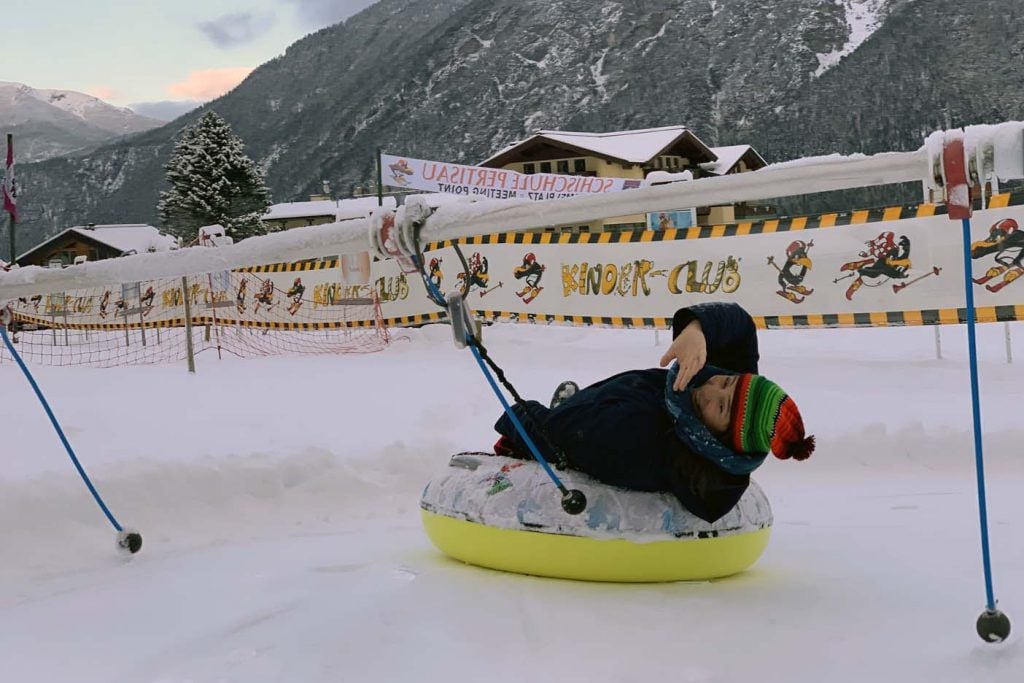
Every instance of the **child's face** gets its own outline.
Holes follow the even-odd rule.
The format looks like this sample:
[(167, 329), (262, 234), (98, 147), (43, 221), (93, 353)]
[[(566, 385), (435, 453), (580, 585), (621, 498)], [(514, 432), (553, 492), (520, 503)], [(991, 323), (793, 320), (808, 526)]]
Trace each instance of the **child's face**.
[(738, 375), (713, 375), (702, 385), (693, 389), (691, 393), (695, 410), (699, 418), (714, 434), (721, 434), (726, 432), (729, 426), (732, 406), (738, 379)]

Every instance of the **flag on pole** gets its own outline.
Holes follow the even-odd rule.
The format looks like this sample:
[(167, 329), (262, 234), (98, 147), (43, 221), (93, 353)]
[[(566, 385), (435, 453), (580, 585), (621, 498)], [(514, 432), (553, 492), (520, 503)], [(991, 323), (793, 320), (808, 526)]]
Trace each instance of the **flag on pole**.
[(7, 142), (7, 150), (5, 171), (3, 179), (3, 202), (4, 208), (10, 215), (13, 220), (17, 221), (16, 198), (17, 194), (16, 190), (15, 177), (13, 144), (12, 137), (8, 135)]
[(3, 200), (4, 208), (10, 215), (13, 220), (17, 220), (16, 195), (17, 196), (15, 177), (13, 143), (12, 136), (7, 135), (7, 150), (5, 170), (3, 181)]

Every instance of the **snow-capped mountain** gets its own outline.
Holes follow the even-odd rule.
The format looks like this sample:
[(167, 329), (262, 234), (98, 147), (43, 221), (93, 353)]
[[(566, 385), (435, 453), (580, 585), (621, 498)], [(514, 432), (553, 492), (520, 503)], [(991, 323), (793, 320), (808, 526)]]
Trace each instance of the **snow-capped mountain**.
[[(275, 201), (298, 201), (319, 190), (324, 179), (342, 195), (374, 178), (375, 150), (472, 164), (539, 129), (603, 131), (685, 124), (711, 145), (753, 144), (769, 162), (825, 153), (869, 153), (920, 147), (925, 134), (941, 127), (1024, 119), (1024, 5), (1015, 0), (763, 0), (381, 0), (347, 21), (307, 36), (258, 69), (230, 93), (166, 126), (85, 155), (26, 166), (21, 173), (23, 222), (47, 233), (81, 222), (154, 222), (157, 197), (176, 131), (212, 108), (246, 141), (247, 153), (265, 167)], [(889, 194), (884, 202), (909, 200)]]
[(18, 159), (22, 163), (42, 160), (106, 142), (118, 137), (148, 130), (163, 124), (159, 121), (138, 115), (129, 109), (111, 105), (93, 96), (70, 90), (36, 89), (20, 83), (0, 81), (0, 120), (4, 123), (6, 131), (15, 134)]

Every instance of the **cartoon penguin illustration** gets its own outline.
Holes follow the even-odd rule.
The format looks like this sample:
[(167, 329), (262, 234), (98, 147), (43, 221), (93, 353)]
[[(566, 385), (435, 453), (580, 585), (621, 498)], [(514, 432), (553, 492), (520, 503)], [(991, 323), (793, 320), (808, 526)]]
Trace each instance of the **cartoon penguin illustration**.
[(100, 302), (99, 307), (99, 313), (100, 317), (105, 319), (107, 315), (107, 310), (109, 306), (111, 294), (111, 290), (105, 290)]
[[(985, 275), (973, 280), (976, 284), (984, 284), (989, 291), (997, 292), (1024, 275), (1024, 232), (1020, 231), (1017, 221), (1011, 218), (1007, 218), (994, 222), (986, 239), (971, 243), (971, 259), (978, 259), (993, 253), (996, 264), (987, 270)], [(1004, 276), (1001, 281), (991, 284), (985, 284), (1001, 276)]]
[(911, 266), (910, 255), (910, 240), (906, 235), (901, 236), (897, 243), (893, 232), (885, 232), (865, 243), (867, 247), (857, 255), (861, 256), (859, 260), (846, 263), (841, 266), (840, 271), (851, 271), (849, 275), (838, 278), (834, 282), (850, 277), (856, 278), (844, 294), (848, 300), (852, 300), (853, 296), (864, 283), (865, 278), (873, 280), (880, 278), (890, 279), (906, 279)]
[(236, 308), (240, 314), (244, 314), (247, 306), (247, 286), (248, 282), (247, 278), (242, 278), (236, 295)]
[(140, 299), (140, 304), (143, 308), (143, 316), (148, 315), (152, 310), (154, 306), (156, 293), (152, 286), (148, 286)]
[(405, 176), (413, 175), (415, 173), (406, 160), (402, 159), (397, 162), (390, 164), (388, 168), (391, 173), (391, 177), (397, 186), (408, 186), (409, 181)]
[(297, 277), (294, 282), (292, 287), (287, 291), (286, 295), (292, 299), (292, 303), (288, 306), (288, 313), (294, 316), (301, 306), (303, 302), (302, 297), (305, 291), (305, 287), (302, 282), (301, 278)]
[(525, 285), (522, 290), (516, 292), (516, 295), (521, 298), (524, 304), (528, 304), (537, 297), (544, 288), (539, 284), (546, 267), (538, 262), (537, 262), (535, 254), (531, 252), (526, 254), (523, 259), (522, 264), (514, 269), (514, 274), (515, 278), (524, 280)]
[(268, 279), (263, 281), (259, 292), (255, 297), (254, 313), (258, 312), (261, 304), (265, 306), (268, 311), (275, 305), (274, 297), (274, 286), (272, 280)]
[(469, 278), (468, 287), (465, 283), (466, 279), (466, 273), (459, 273), (457, 277), (461, 286), (465, 288), (467, 292), (472, 290), (473, 285), (482, 289), (487, 289), (489, 278), (489, 266), (488, 259), (478, 252), (474, 252), (471, 256), (468, 262), (469, 268)]
[(443, 278), (443, 272), (441, 268), (442, 259), (438, 257), (433, 257), (428, 264), (428, 279), (438, 291), (440, 291)]
[(801, 240), (796, 240), (789, 245), (786, 250), (786, 261), (781, 268), (777, 265), (773, 256), (768, 256), (768, 263), (776, 268), (779, 272), (778, 281), (780, 288), (776, 293), (792, 302), (799, 304), (815, 290), (806, 288), (802, 283), (813, 264), (808, 254), (810, 248), (814, 246), (813, 239), (806, 243)]

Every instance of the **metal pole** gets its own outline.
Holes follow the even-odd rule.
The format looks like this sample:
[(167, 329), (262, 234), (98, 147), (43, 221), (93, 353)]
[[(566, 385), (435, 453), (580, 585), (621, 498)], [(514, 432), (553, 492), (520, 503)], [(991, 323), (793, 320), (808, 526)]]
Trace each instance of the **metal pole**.
[(940, 331), (942, 326), (935, 324), (934, 327), (935, 344), (936, 360), (942, 360), (941, 337)]
[(68, 313), (67, 310), (68, 298), (65, 293), (63, 308), (64, 334), (65, 342), (65, 346), (70, 346), (69, 335)]
[(1008, 364), (1012, 364), (1013, 360), (1012, 351), (1011, 330), (1009, 321), (1004, 323), (1005, 329), (1005, 334), (1006, 356)]
[(139, 305), (138, 310), (139, 314), (140, 326), (141, 339), (143, 347), (147, 346), (147, 343), (145, 331), (145, 324), (143, 311), (141, 287), (141, 282), (138, 290), (139, 294), (138, 301)]
[[(9, 216), (9, 238), (10, 260), (11, 263), (16, 263), (16, 220), (15, 216), (12, 212)], [(13, 134), (7, 133), (6, 139), (7, 143), (7, 149), (10, 150), (13, 148)]]
[(990, 612), (995, 610), (995, 601), (990, 556), (981, 426), (980, 397), (977, 357), (977, 349), (975, 323), (975, 309), (972, 278), (972, 266), (970, 250), (970, 219), (962, 218), (964, 272), (966, 295), (966, 318), (968, 337), (970, 378), (971, 384), (973, 427), (976, 462), (978, 497), (983, 565), (986, 593), (986, 607)]
[(194, 353), (191, 306), (187, 277), (182, 277), (182, 289), (184, 296), (185, 328), (188, 370), (190, 373), (195, 374), (195, 358)]
[[(217, 318), (216, 309), (217, 300), (214, 293), (212, 279), (212, 274), (208, 274), (208, 291), (210, 300), (213, 323), (213, 331), (216, 338), (216, 346), (218, 354), (218, 359), (222, 360), (220, 338), (220, 331)], [(208, 325), (207, 330), (207, 341), (209, 341), (210, 330)]]
[(381, 158), (382, 150), (378, 147), (376, 151), (376, 164), (377, 186), (377, 191), (378, 205), (379, 207), (383, 205), (383, 188), (382, 177), (383, 179)]

